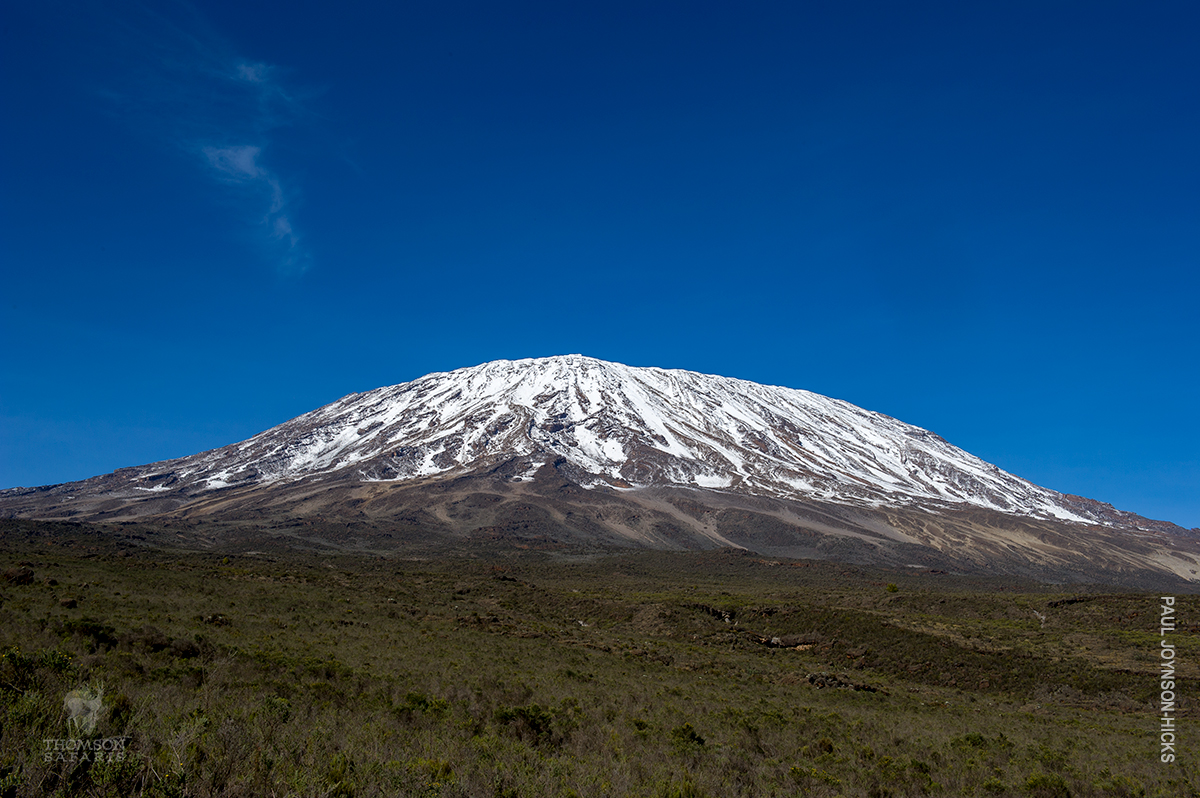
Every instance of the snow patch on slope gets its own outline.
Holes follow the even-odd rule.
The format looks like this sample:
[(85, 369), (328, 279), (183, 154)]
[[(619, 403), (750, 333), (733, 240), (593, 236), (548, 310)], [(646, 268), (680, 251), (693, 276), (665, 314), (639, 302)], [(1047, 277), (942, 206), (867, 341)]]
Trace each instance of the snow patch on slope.
[(470, 472), (517, 458), (569, 462), (587, 485), (621, 489), (633, 486), (676, 485), (784, 498), (815, 498), (858, 505), (968, 505), (1038, 517), (1094, 523), (1067, 504), (1062, 496), (998, 469), (924, 430), (838, 400), (804, 391), (679, 370), (636, 368), (575, 355), (492, 362), (346, 397), (233, 446), (173, 462), (179, 478), (208, 489), (350, 473), (365, 481), (398, 481)]

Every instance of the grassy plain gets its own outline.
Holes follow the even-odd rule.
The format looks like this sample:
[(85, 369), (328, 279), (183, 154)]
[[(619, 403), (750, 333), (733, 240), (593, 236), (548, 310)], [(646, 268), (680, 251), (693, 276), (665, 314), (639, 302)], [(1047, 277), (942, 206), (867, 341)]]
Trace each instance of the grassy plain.
[[(1161, 764), (1157, 732), (1159, 599), (1156, 595), (804, 561), (772, 561), (733, 551), (609, 553), (463, 551), (437, 558), (285, 551), (222, 553), (130, 546), (90, 529), (6, 526), (0, 569), (29, 569), (33, 581), (0, 583), (0, 796), (662, 796), (1185, 796), (1200, 795), (1192, 704), (1198, 685), (1200, 600), (1178, 596), (1179, 760)], [(69, 733), (64, 698), (72, 689), (102, 688), (104, 709), (92, 734)], [(48, 753), (47, 739), (121, 740), (126, 757), (108, 762)]]

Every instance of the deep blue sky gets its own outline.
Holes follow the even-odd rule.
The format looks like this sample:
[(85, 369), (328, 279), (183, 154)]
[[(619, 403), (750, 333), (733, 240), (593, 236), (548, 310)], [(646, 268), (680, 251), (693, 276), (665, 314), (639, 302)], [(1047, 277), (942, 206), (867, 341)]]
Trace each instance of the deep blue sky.
[(0, 342), (0, 487), (60, 482), (232, 443), (346, 394), (490, 360), (577, 352), (633, 365), (676, 367), (819, 391), (936, 431), (957, 445), (1034, 482), (1191, 527), (1200, 525), (1200, 276), (1200, 6), (1187, 2), (518, 2), (62, 3), (7, 2), (0, 27)]

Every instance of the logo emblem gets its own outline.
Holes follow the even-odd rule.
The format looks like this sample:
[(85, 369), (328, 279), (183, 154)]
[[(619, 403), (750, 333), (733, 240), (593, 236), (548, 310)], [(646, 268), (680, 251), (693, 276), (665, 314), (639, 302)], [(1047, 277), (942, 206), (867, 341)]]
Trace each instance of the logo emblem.
[(68, 714), (68, 727), (71, 732), (77, 734), (90, 734), (94, 731), (103, 709), (103, 688), (93, 688), (89, 687), (71, 691), (66, 696), (63, 707)]

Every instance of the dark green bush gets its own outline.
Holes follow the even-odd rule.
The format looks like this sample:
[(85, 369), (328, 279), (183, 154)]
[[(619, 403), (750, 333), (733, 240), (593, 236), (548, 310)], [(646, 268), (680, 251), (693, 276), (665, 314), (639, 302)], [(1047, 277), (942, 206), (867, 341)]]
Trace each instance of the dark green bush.
[(1025, 785), (1026, 792), (1033, 798), (1070, 798), (1071, 794), (1069, 787), (1063, 777), (1057, 774), (1047, 774), (1038, 772), (1030, 775), (1027, 779)]

